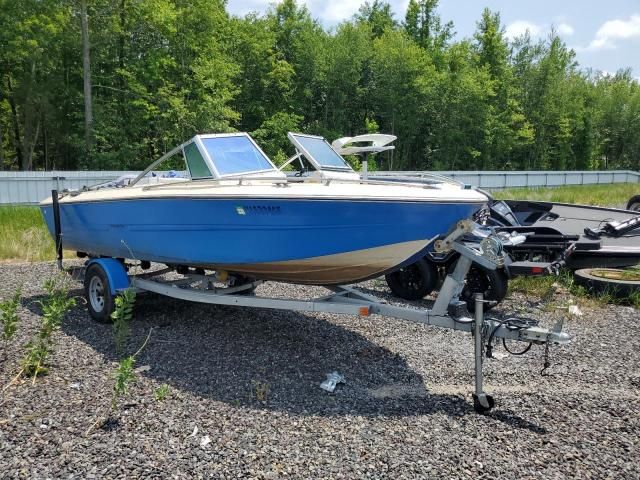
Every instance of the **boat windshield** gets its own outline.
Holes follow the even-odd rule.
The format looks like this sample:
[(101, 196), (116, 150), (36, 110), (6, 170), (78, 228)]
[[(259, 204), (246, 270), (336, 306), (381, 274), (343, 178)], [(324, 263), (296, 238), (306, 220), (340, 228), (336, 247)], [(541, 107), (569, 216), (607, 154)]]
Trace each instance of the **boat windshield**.
[(236, 135), (232, 136), (206, 137), (200, 138), (207, 152), (217, 171), (220, 176), (235, 175), (275, 170), (274, 166), (268, 159), (253, 143), (247, 136), (241, 135)]
[(352, 169), (344, 159), (328, 144), (324, 138), (291, 133), (290, 138), (296, 147), (304, 154), (307, 159), (313, 163), (317, 163), (321, 168), (336, 169), (352, 171)]

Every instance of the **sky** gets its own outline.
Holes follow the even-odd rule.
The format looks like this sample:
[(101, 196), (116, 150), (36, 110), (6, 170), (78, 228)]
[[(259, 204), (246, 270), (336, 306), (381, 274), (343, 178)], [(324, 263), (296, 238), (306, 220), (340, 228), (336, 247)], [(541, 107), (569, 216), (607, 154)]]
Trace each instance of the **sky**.
[[(574, 49), (581, 67), (599, 70), (605, 73), (615, 73), (618, 69), (630, 67), (634, 77), (640, 79), (640, 0), (444, 0), (440, 0), (438, 11), (443, 21), (453, 21), (457, 39), (471, 37), (484, 7), (500, 13), (507, 36), (514, 37), (528, 30), (532, 37), (544, 38), (553, 27), (570, 48)], [(365, 0), (297, 0), (306, 4), (313, 17), (318, 19), (325, 28), (330, 28), (352, 17)], [(243, 15), (251, 11), (265, 12), (273, 0), (228, 0), (229, 11), (236, 15)], [(389, 0), (397, 20), (403, 20), (409, 0)]]

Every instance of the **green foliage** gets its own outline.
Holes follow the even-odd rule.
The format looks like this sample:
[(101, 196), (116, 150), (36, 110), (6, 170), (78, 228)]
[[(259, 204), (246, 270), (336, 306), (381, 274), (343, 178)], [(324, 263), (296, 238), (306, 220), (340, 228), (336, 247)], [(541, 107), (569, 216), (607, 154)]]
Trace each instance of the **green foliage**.
[[(196, 133), (238, 130), (252, 132), (268, 154), (280, 159), (292, 153), (284, 134), (293, 129), (335, 138), (374, 130), (397, 135), (396, 150), (376, 158), (380, 167), (396, 169), (580, 169), (619, 168), (640, 169), (640, 85), (628, 69), (609, 76), (579, 69), (574, 52), (556, 35), (534, 40), (528, 34), (511, 41), (506, 38), (499, 13), (484, 9), (472, 38), (453, 40), (454, 25), (438, 15), (438, 0), (409, 0), (403, 23), (396, 20), (389, 4), (382, 0), (365, 1), (354, 17), (329, 30), (323, 29), (301, 2), (282, 0), (262, 15), (230, 16), (221, 0), (150, 0), (141, 2), (102, 0), (88, 2), (93, 107), (92, 148), (85, 150), (82, 51), (78, 3), (61, 0), (0, 1), (0, 73), (0, 169), (138, 169)], [(11, 248), (17, 251), (28, 239), (16, 238)], [(37, 252), (51, 249), (48, 244), (36, 247)]]
[(87, 430), (84, 435), (87, 435), (97, 427), (105, 425), (109, 419), (111, 414), (118, 413), (119, 401), (129, 393), (129, 387), (135, 380), (135, 372), (134, 368), (137, 356), (144, 350), (151, 336), (153, 329), (151, 329), (140, 348), (134, 354), (121, 359), (118, 363), (113, 376), (114, 383), (113, 384), (111, 403), (91, 426)]
[(169, 387), (167, 384), (163, 384), (154, 391), (154, 396), (157, 401), (164, 401), (167, 397), (170, 391)]
[(18, 306), (20, 305), (21, 293), (21, 287), (19, 287), (12, 297), (0, 303), (0, 325), (2, 328), (2, 337), (5, 343), (9, 342), (13, 337), (17, 330), (19, 321), (19, 317), (17, 313)]
[(407, 9), (404, 27), (408, 35), (419, 45), (427, 50), (431, 50), (436, 53), (442, 51), (452, 37), (453, 22), (448, 22), (443, 25), (439, 16), (436, 11), (439, 0), (410, 0)]
[(370, 24), (371, 28), (371, 32), (374, 37), (377, 38), (381, 36), (386, 32), (397, 28), (398, 24), (393, 17), (393, 13), (389, 3), (379, 0), (373, 0), (372, 4), (366, 0), (361, 6), (355, 17), (358, 22)]
[(0, 259), (23, 259), (29, 261), (36, 261), (51, 260), (55, 258), (54, 243), (49, 233), (38, 208), (26, 206), (0, 206)]
[(39, 374), (44, 374), (48, 373), (48, 367), (46, 363), (48, 357), (52, 351), (51, 346), (48, 342), (44, 342), (39, 340), (29, 342), (26, 346), (27, 352), (22, 361), (22, 369), (21, 374), (34, 379), (34, 381)]
[(53, 332), (59, 328), (64, 316), (76, 303), (75, 299), (68, 296), (69, 288), (62, 279), (54, 277), (45, 281), (44, 287), (47, 295), (45, 300), (41, 302), (43, 322), (42, 323), (41, 335), (45, 337), (50, 337)]
[(54, 277), (45, 281), (44, 287), (46, 292), (46, 297), (44, 301), (39, 302), (42, 309), (41, 324), (39, 329), (35, 336), (27, 345), (27, 352), (22, 362), (22, 375), (33, 378), (34, 382), (39, 374), (47, 373), (48, 369), (47, 361), (54, 348), (54, 341), (53, 334), (58, 330), (65, 315), (76, 303), (75, 299), (69, 297), (68, 287), (62, 279)]
[[(640, 296), (637, 292), (633, 292), (628, 298), (619, 298), (615, 296), (613, 291), (607, 291), (596, 294), (591, 293), (583, 286), (576, 283), (572, 272), (568, 270), (562, 270), (558, 276), (519, 276), (512, 278), (509, 282), (509, 290), (539, 297), (546, 301), (551, 301), (559, 286), (563, 288), (571, 295), (570, 301), (576, 300), (579, 303), (594, 304), (602, 306), (609, 304), (623, 304), (630, 305), (637, 309), (640, 308)], [(559, 306), (554, 303), (550, 303), (548, 308), (555, 308)], [(632, 272), (637, 271), (638, 267), (634, 267), (629, 270)]]
[(119, 361), (115, 374), (114, 389), (114, 394), (112, 400), (112, 406), (114, 409), (117, 407), (119, 399), (128, 393), (129, 385), (135, 378), (134, 368), (135, 362), (135, 356), (129, 356)]
[(129, 323), (133, 316), (133, 312), (136, 296), (135, 290), (129, 288), (121, 292), (115, 299), (115, 308), (111, 315), (113, 323), (114, 340), (117, 352), (121, 353), (130, 334), (130, 330)]
[(289, 142), (287, 138), (287, 133), (293, 131), (295, 132), (300, 130), (300, 125), (303, 117), (298, 115), (281, 112), (277, 112), (271, 117), (263, 122), (259, 128), (251, 133), (254, 138), (272, 159), (284, 159), (284, 161), (275, 163), (284, 163), (287, 158), (287, 151), (291, 150)]

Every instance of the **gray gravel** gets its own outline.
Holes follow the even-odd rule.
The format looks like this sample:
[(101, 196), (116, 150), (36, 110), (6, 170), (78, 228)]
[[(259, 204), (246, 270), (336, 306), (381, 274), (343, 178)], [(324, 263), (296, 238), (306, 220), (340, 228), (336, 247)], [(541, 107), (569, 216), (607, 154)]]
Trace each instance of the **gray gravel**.
[[(469, 335), (375, 316), (367, 318), (197, 305), (148, 294), (139, 296), (128, 351), (135, 351), (153, 326), (151, 339), (135, 365), (150, 367), (139, 373), (123, 408), (102, 427), (85, 436), (85, 432), (110, 403), (116, 357), (110, 326), (92, 322), (81, 304), (70, 313), (56, 337), (57, 346), (49, 376), (13, 385), (0, 400), (0, 478), (281, 478), (616, 478), (640, 479), (640, 312), (624, 306), (591, 307), (582, 318), (568, 321), (567, 328), (576, 338), (571, 346), (553, 349), (549, 376), (540, 376), (543, 349), (535, 346), (528, 355), (485, 361), (487, 390), (495, 394), (498, 405), (489, 416), (474, 414), (470, 396), (473, 379), (472, 339)], [(55, 271), (52, 264), (0, 264), (0, 298), (6, 298), (18, 284), (25, 284), (20, 337), (0, 354), (2, 387), (18, 372), (22, 347), (38, 323), (42, 281)], [(551, 326), (557, 314), (530, 298), (514, 295), (496, 310), (498, 316), (519, 309)], [(259, 287), (260, 294), (277, 294), (286, 288), (291, 295), (319, 294), (322, 289), (268, 283)], [(331, 395), (318, 388), (327, 373), (336, 370), (345, 375), (347, 381)], [(385, 283), (379, 280), (366, 283), (366, 288), (389, 298)], [(169, 396), (160, 403), (153, 394), (161, 384), (169, 385)], [(269, 386), (265, 402), (256, 398), (256, 390)], [(74, 294), (82, 295), (81, 286), (74, 283)]]

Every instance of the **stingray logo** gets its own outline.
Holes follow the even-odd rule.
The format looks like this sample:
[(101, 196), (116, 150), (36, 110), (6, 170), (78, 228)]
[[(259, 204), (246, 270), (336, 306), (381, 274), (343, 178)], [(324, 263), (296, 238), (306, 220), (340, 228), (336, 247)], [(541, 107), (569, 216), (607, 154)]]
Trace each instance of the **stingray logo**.
[(236, 211), (238, 215), (245, 215), (246, 213), (243, 207), (239, 206), (236, 206)]

